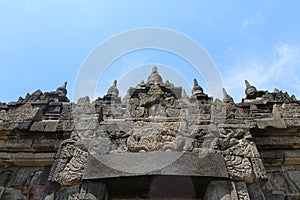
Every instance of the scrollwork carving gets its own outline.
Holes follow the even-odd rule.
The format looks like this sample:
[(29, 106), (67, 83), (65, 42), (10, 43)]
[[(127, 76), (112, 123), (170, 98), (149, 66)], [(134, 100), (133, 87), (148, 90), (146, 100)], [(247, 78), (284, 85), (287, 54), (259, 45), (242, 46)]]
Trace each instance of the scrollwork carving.
[(238, 199), (241, 200), (250, 200), (250, 198), (246, 184), (243, 182), (235, 182), (236, 191), (238, 196)]
[(251, 182), (255, 179), (262, 180), (266, 179), (266, 173), (259, 154), (255, 145), (251, 140), (252, 138), (251, 134), (247, 128), (229, 127), (222, 127), (219, 129), (220, 135), (220, 139), (219, 137), (218, 144), (219, 148), (223, 151), (224, 156), (229, 175), (234, 179), (238, 180), (242, 180), (246, 182)]
[(178, 150), (182, 149), (185, 143), (185, 139), (178, 134), (180, 124), (179, 122), (157, 123), (155, 127), (152, 122), (146, 123), (148, 122), (136, 122), (135, 127), (132, 133), (127, 140), (127, 147), (129, 151), (134, 152), (147, 151), (168, 150)]
[(61, 184), (62, 185), (72, 185), (80, 182), (81, 180), (85, 162), (86, 162), (88, 153), (84, 150), (83, 150), (76, 146), (76, 139), (66, 139), (66, 140), (62, 142), (57, 158), (53, 166), (52, 167), (49, 177), (49, 181), (53, 182), (57, 182)]
[(253, 173), (251, 163), (249, 159), (244, 157), (231, 155), (225, 155), (225, 161), (228, 171), (229, 175), (234, 179), (248, 181), (246, 182), (251, 182), (253, 178)]

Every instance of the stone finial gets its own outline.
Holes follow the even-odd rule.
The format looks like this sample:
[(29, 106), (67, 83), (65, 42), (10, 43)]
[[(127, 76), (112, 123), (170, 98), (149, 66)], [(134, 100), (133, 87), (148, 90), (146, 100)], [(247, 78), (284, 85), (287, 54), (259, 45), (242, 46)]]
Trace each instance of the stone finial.
[(161, 84), (162, 84), (163, 80), (162, 82), (162, 78), (159, 74), (157, 70), (157, 68), (158, 67), (154, 66), (153, 65), (152, 72), (148, 78), (148, 79), (147, 83), (154, 84), (154, 83)]
[(67, 81), (65, 81), (63, 85), (60, 87), (66, 89), (67, 85)]
[(118, 97), (119, 93), (119, 90), (117, 88), (117, 80), (114, 80), (113, 85), (108, 89), (107, 94), (107, 95), (111, 95), (117, 97)]
[(170, 84), (169, 80), (166, 80), (165, 82), (165, 86), (170, 86)]
[(66, 90), (67, 85), (67, 81), (65, 81), (64, 84), (56, 89), (56, 93), (57, 91), (60, 95), (65, 96), (67, 95), (67, 88)]
[(152, 73), (158, 73), (157, 67), (155, 66), (153, 66), (152, 71)]
[(145, 87), (145, 83), (143, 79), (139, 84), (138, 83), (136, 89), (140, 89)]
[(182, 98), (188, 98), (188, 96), (185, 90), (183, 88), (182, 93)]
[(226, 103), (234, 103), (234, 102), (233, 98), (229, 95), (228, 94), (226, 90), (224, 89), (226, 88), (222, 88), (223, 92), (223, 97), (224, 95), (223, 100), (223, 102)]
[(199, 94), (203, 94), (203, 90), (202, 87), (200, 87), (196, 79), (194, 79), (194, 86), (192, 90), (192, 95), (194, 96)]
[(166, 80), (164, 85), (166, 86), (164, 87), (170, 87), (168, 88), (173, 87), (174, 87), (174, 84), (169, 81), (170, 80)]
[(250, 82), (249, 84), (248, 80), (245, 80), (245, 83), (246, 87), (251, 87)]
[(248, 99), (254, 99), (256, 98), (256, 94), (257, 90), (254, 86), (250, 85), (250, 84), (246, 79), (245, 82), (246, 87), (245, 91), (246, 97)]
[(280, 90), (276, 88), (274, 88), (274, 93), (276, 94), (280, 92)]
[(292, 95), (291, 98), (292, 101), (297, 101), (297, 99), (295, 95)]
[(194, 84), (194, 87), (200, 86), (199, 85), (197, 81), (197, 79), (195, 79), (193, 80)]

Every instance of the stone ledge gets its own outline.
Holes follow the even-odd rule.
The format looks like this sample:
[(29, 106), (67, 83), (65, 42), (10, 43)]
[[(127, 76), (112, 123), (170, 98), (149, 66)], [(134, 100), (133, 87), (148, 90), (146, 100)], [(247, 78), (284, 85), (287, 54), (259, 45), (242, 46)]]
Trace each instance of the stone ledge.
[(295, 149), (300, 148), (300, 137), (296, 136), (279, 136), (277, 137), (255, 137), (254, 140), (255, 144), (259, 147), (268, 148), (288, 148)]
[(291, 165), (300, 165), (300, 150), (274, 150), (270, 151), (261, 151), (261, 154), (263, 158), (264, 165), (269, 166), (277, 166), (286, 165), (284, 166)]
[(26, 153), (22, 152), (18, 153), (11, 153), (1, 152), (0, 155), (0, 167), (1, 165), (8, 166), (6, 165), (25, 166), (50, 166), (53, 164), (56, 153)]

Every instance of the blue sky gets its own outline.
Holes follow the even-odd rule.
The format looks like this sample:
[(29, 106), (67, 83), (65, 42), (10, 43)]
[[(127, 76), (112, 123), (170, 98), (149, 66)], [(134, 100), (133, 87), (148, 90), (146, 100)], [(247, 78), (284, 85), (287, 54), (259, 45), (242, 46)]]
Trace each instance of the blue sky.
[[(214, 62), (221, 76), (224, 86), (238, 103), (244, 95), (244, 80), (247, 79), (259, 89), (273, 91), (274, 87), (293, 94), (300, 98), (300, 74), (299, 70), (300, 62), (300, 2), (295, 0), (285, 1), (208, 1), (180, 1), (170, 0), (160, 1), (156, 0), (146, 1), (133, 0), (115, 1), (111, 0), (101, 1), (86, 0), (82, 1), (26, 1), (2, 0), (0, 4), (0, 64), (1, 68), (0, 89), (0, 102), (16, 101), (19, 96), (25, 96), (27, 92), (34, 92), (37, 88), (46, 91), (53, 91), (66, 80), (68, 84), (68, 96), (72, 100), (74, 83), (81, 66), (91, 51), (104, 41), (113, 36), (125, 31), (146, 27), (159, 27), (175, 30), (192, 38), (204, 48)], [(156, 64), (168, 67), (182, 75), (185, 81), (185, 87), (191, 85), (195, 76), (207, 92), (207, 88), (201, 76), (193, 71), (191, 65), (178, 57), (166, 52), (150, 50), (141, 50), (122, 56), (114, 62), (101, 78), (95, 96), (102, 96), (115, 78), (124, 84), (129, 72), (145, 64)], [(141, 80), (147, 78), (148, 74), (143, 74), (138, 77), (131, 78), (133, 86)], [(170, 74), (161, 74), (175, 84), (178, 77), (172, 80)], [(191, 88), (186, 88), (189, 95)]]

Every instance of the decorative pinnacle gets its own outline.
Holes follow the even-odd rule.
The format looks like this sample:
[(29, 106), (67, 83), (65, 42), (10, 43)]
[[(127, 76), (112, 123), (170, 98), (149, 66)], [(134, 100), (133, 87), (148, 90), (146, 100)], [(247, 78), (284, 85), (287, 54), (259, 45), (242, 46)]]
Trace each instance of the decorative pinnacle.
[(224, 89), (226, 88), (222, 88), (223, 92), (223, 97), (224, 95), (223, 100), (223, 102), (226, 103), (233, 103), (234, 102), (232, 97), (229, 95), (228, 94), (226, 90)]
[(67, 81), (66, 81), (59, 87), (57, 88), (59, 89), (66, 89), (67, 85)]
[(196, 79), (194, 79), (194, 86), (192, 90), (192, 95), (196, 95), (203, 94), (203, 90), (202, 87), (200, 87)]
[(148, 79), (147, 83), (154, 84), (156, 81), (158, 84), (162, 84), (162, 78), (159, 74), (156, 66), (154, 66), (153, 65), (152, 72), (148, 78)]
[(247, 88), (252, 86), (250, 84), (247, 80), (246, 80), (245, 79), (245, 84)]
[(199, 86), (199, 85), (196, 78), (195, 80), (194, 78), (194, 87)]
[(108, 89), (107, 94), (112, 95), (117, 97), (119, 94), (119, 92), (117, 88), (117, 80), (114, 80), (113, 85)]
[(153, 66), (152, 71), (152, 73), (158, 73), (157, 67), (155, 66)]
[(250, 83), (246, 80), (245, 79), (246, 90), (245, 88), (245, 93), (248, 99), (255, 99), (255, 95), (257, 91), (258, 90), (254, 87), (256, 86), (250, 85)]
[(62, 96), (66, 96), (67, 92), (67, 88), (66, 90), (67, 85), (67, 81), (65, 81), (63, 85), (57, 88), (56, 91), (60, 93)]
[(228, 94), (226, 90), (224, 89), (226, 88), (222, 88), (223, 94), (223, 96), (228, 96)]

